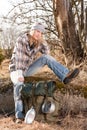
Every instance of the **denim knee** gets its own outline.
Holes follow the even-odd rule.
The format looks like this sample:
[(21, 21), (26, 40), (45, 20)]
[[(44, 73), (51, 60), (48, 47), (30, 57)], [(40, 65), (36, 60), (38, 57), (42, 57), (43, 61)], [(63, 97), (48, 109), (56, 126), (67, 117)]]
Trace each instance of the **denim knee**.
[(42, 61), (47, 64), (48, 61), (55, 61), (55, 60), (52, 56), (44, 54), (42, 57), (43, 60)]

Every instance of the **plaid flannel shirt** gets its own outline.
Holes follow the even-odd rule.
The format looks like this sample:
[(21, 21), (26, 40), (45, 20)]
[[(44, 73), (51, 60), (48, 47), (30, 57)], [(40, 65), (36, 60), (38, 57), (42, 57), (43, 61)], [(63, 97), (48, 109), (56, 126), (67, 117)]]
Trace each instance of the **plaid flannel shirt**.
[(23, 35), (18, 37), (16, 44), (14, 48), (12, 56), (10, 66), (9, 64), (9, 69), (11, 72), (19, 69), (20, 70), (24, 71), (28, 69), (29, 65), (32, 64), (37, 53), (40, 52), (43, 54), (49, 54), (49, 47), (45, 41), (45, 43), (41, 43), (36, 49), (33, 45), (31, 47), (29, 44), (29, 40), (27, 36), (27, 34), (25, 34)]

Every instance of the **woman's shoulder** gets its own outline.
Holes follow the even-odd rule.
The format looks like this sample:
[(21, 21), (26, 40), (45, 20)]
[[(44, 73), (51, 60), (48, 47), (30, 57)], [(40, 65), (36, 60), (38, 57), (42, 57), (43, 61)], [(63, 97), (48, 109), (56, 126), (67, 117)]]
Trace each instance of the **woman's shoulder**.
[(28, 34), (29, 36), (28, 32), (24, 32), (20, 34), (19, 35), (17, 39), (17, 42), (26, 42), (30, 39), (28, 39)]

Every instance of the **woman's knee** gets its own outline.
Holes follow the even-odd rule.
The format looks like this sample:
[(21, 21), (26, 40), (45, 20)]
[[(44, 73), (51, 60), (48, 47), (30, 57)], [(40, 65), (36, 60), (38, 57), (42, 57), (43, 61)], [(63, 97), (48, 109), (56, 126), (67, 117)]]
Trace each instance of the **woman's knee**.
[(44, 54), (42, 57), (45, 59), (53, 59), (53, 57), (49, 55)]
[(43, 54), (45, 55), (43, 55), (43, 60), (47, 61), (45, 62), (50, 61), (48, 62), (52, 61), (56, 61), (55, 60), (52, 56), (48, 55)]

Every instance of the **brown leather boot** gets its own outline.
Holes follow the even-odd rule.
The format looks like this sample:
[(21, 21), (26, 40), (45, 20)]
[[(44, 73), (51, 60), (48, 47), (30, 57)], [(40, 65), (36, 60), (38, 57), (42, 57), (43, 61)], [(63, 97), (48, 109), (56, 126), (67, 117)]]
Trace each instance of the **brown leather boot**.
[(77, 68), (72, 71), (70, 71), (63, 81), (64, 84), (67, 84), (72, 81), (72, 79), (76, 77), (79, 73), (79, 69)]
[(20, 124), (25, 120), (23, 119), (21, 119), (17, 118), (15, 122), (15, 123)]

